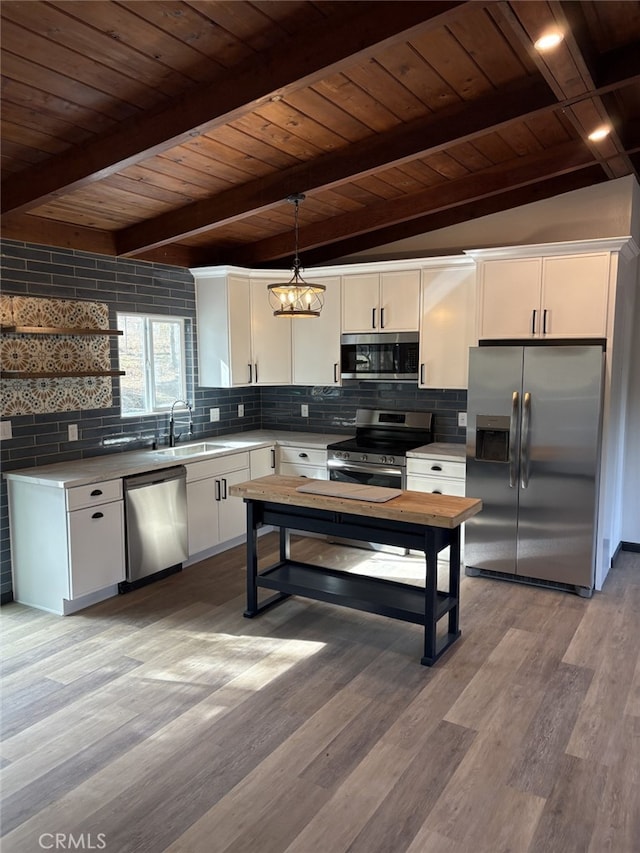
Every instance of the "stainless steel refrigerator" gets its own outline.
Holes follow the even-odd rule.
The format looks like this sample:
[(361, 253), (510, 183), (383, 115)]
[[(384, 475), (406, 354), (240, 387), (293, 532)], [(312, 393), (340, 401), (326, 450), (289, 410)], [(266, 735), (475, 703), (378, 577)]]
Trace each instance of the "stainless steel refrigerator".
[(589, 596), (594, 586), (595, 545), (603, 383), (604, 352), (601, 346), (506, 346), (473, 347), (470, 352), (467, 428), (466, 495), (483, 499), (483, 511), (465, 524), (465, 563), (468, 574), (497, 572), (524, 580), (548, 581), (574, 588), (579, 594)]

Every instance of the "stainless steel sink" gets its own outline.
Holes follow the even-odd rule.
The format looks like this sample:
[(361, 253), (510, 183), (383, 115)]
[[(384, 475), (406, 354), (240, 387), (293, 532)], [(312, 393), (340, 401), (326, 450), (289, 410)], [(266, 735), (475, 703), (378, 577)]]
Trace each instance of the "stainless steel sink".
[(193, 444), (183, 445), (176, 447), (158, 450), (155, 452), (172, 457), (183, 457), (215, 452), (226, 449), (226, 445), (207, 442)]

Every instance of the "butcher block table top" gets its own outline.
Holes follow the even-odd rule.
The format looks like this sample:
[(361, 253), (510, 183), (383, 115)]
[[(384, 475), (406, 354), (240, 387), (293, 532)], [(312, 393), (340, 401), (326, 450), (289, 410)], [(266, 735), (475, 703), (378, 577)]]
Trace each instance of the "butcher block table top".
[[(453, 529), (481, 511), (483, 502), (478, 498), (460, 497), (404, 490), (398, 496), (384, 502), (378, 502), (302, 492), (296, 490), (301, 486), (307, 487), (314, 482), (326, 484), (326, 481), (300, 477), (271, 475), (244, 482), (229, 487), (229, 494), (247, 499), (373, 517), (389, 520)], [(341, 482), (335, 482), (336, 494), (340, 491)]]

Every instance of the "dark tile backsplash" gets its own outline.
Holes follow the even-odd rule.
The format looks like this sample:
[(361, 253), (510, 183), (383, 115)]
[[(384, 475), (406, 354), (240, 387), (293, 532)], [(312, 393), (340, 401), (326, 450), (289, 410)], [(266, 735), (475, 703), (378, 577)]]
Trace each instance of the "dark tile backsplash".
[[(188, 269), (1, 240), (2, 290), (6, 294), (93, 300), (109, 304), (111, 328), (116, 326), (116, 311), (136, 311), (187, 317), (187, 375), (190, 398), (194, 407), (194, 438), (262, 428), (352, 434), (356, 408), (386, 408), (434, 412), (434, 441), (464, 441), (464, 430), (457, 427), (457, 413), (466, 409), (466, 391), (424, 391), (399, 383), (381, 384), (361, 383), (359, 387), (284, 387), (225, 389), (202, 388), (197, 385), (195, 306), (195, 286)], [(168, 415), (122, 420), (119, 410), (119, 382), (114, 379), (114, 406), (108, 409), (11, 417), (13, 438), (0, 444), (2, 470), (6, 471), (133, 449), (167, 433)], [(11, 570), (6, 482), (2, 480), (0, 516), (0, 591), (3, 602), (11, 599)], [(102, 446), (102, 440), (119, 436), (140, 436), (140, 444)], [(67, 425), (77, 423), (80, 439), (74, 442), (67, 441)], [(220, 422), (210, 423), (209, 408), (220, 408)], [(301, 417), (300, 404), (309, 405), (309, 418)], [(238, 403), (244, 403), (245, 417), (237, 418)], [(117, 352), (117, 339), (113, 339), (113, 346)]]
[[(359, 386), (342, 388), (330, 387), (304, 387), (300, 386), (265, 388), (261, 389), (262, 428), (322, 432), (353, 432), (357, 408), (383, 409), (432, 412), (434, 416), (434, 441), (451, 442), (464, 442), (465, 430), (457, 426), (458, 411), (466, 411), (467, 392), (463, 390), (421, 390), (404, 383), (379, 383), (361, 382)], [(301, 418), (301, 404), (307, 404), (309, 408), (309, 418)]]

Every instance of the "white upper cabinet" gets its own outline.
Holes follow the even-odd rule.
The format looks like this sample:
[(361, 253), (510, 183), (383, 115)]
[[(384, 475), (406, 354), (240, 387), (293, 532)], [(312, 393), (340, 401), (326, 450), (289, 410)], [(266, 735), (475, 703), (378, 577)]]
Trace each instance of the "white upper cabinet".
[(607, 333), (607, 314), (609, 287), (610, 253), (543, 258), (542, 274), (542, 334), (548, 337), (605, 337)]
[(340, 344), (341, 278), (314, 276), (311, 280), (325, 285), (324, 304), (320, 316), (316, 318), (283, 319), (282, 322), (291, 322), (293, 338), (293, 376), (292, 381), (294, 385), (319, 386), (340, 386)]
[[(592, 252), (531, 257), (488, 259), (480, 261), (478, 321), (478, 337), (484, 339), (530, 338), (534, 339), (583, 338), (605, 338), (607, 333), (607, 313), (609, 296), (610, 252)], [(526, 247), (521, 247), (521, 251), (526, 254)]]
[(288, 318), (276, 318), (269, 303), (266, 284), (259, 280), (222, 268), (218, 270), (191, 270), (195, 277), (197, 314), (199, 385), (206, 387), (234, 387), (252, 385), (291, 384), (291, 329)]
[(345, 274), (342, 278), (342, 331), (346, 333), (417, 331), (419, 323), (420, 279), (420, 269), (412, 269), (375, 273)]
[(540, 312), (541, 270), (541, 258), (515, 259), (488, 261), (480, 266), (479, 322), (479, 337), (487, 339), (534, 337), (534, 323)]
[(443, 389), (467, 388), (468, 380), (468, 348), (478, 343), (475, 334), (475, 263), (457, 260), (450, 263), (423, 269), (421, 291), (419, 377), (419, 387)]
[(259, 385), (291, 385), (292, 341), (292, 331), (291, 324), (299, 321), (284, 317), (274, 317), (273, 308), (270, 304), (266, 281), (251, 279), (251, 314), (252, 360), (253, 364), (252, 377), (253, 383)]

